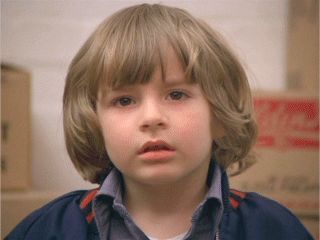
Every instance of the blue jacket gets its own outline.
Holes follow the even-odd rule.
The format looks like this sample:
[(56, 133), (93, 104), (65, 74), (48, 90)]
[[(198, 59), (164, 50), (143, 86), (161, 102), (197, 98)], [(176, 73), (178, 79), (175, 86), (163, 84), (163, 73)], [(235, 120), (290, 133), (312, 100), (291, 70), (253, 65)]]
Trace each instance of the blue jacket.
[[(288, 210), (276, 202), (261, 196), (255, 193), (243, 193), (229, 189), (227, 174), (222, 174), (222, 190), (224, 205), (224, 213), (220, 224), (219, 239), (222, 240), (309, 240), (313, 239), (297, 218)], [(4, 240), (22, 239), (27, 240), (34, 240), (38, 239), (45, 240), (61, 239), (72, 240), (99, 240), (99, 235), (95, 223), (93, 214), (91, 209), (91, 201), (94, 197), (96, 191), (88, 191), (83, 190), (69, 193), (51, 202), (34, 212), (21, 222)]]

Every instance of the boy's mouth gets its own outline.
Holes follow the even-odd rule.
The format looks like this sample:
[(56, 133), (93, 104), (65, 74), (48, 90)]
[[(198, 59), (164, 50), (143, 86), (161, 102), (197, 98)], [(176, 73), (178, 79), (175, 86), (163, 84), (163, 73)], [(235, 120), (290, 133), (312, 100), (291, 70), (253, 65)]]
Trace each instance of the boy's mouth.
[(164, 141), (162, 140), (157, 140), (153, 141), (149, 141), (144, 144), (143, 145), (140, 149), (139, 148), (138, 154), (143, 154), (149, 152), (167, 151), (174, 151), (174, 148)]

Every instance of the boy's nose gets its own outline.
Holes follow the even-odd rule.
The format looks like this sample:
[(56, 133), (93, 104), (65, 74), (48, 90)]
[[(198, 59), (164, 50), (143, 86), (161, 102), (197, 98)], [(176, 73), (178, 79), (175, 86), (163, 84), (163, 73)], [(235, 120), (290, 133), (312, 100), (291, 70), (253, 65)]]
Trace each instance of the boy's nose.
[(159, 104), (152, 102), (154, 103), (149, 102), (142, 107), (142, 111), (140, 123), (140, 130), (143, 131), (152, 131), (160, 129), (163, 129), (167, 127), (167, 120), (165, 112)]

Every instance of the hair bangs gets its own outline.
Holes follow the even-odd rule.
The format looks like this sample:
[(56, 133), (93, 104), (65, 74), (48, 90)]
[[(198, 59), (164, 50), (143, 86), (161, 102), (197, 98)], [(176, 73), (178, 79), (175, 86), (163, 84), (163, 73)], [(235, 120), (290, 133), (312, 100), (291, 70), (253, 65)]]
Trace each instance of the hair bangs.
[(151, 78), (157, 66), (160, 65), (164, 80), (165, 78), (165, 62), (163, 61), (168, 47), (172, 47), (180, 60), (183, 67), (186, 73), (187, 82), (194, 83), (201, 80), (194, 73), (201, 69), (201, 65), (199, 57), (203, 43), (199, 44), (199, 40), (193, 33), (197, 27), (196, 20), (190, 21), (191, 16), (186, 12), (180, 9), (176, 9), (179, 16), (170, 14), (170, 8), (157, 7), (157, 5), (151, 6), (147, 4), (142, 7), (134, 9), (129, 8), (125, 10), (112, 15), (107, 24), (103, 24), (103, 38), (105, 39), (100, 58), (102, 69), (99, 80), (99, 89), (105, 90), (110, 89), (118, 89), (124, 86), (140, 83), (147, 83)]
[(137, 9), (132, 12), (127, 9), (127, 11), (121, 12), (111, 17), (106, 34), (108, 39), (105, 43), (102, 54), (102, 73), (99, 80), (99, 89), (118, 89), (124, 86), (129, 85), (148, 82), (159, 63), (162, 67), (162, 62), (160, 50), (164, 42), (159, 35), (162, 36), (156, 31), (157, 27), (155, 22), (150, 19), (153, 16), (148, 16), (148, 8), (144, 9)]

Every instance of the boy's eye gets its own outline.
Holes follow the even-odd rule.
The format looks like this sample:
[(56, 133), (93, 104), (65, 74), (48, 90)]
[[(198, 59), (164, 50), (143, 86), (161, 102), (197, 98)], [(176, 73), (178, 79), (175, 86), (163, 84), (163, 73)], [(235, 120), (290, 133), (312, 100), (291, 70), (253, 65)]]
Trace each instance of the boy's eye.
[(118, 106), (124, 107), (130, 105), (134, 103), (134, 100), (132, 98), (128, 97), (122, 97), (115, 99), (112, 103), (113, 105)]
[(185, 92), (179, 91), (172, 91), (169, 95), (170, 99), (173, 100), (180, 100), (188, 96), (186, 95), (188, 94), (183, 93)]

